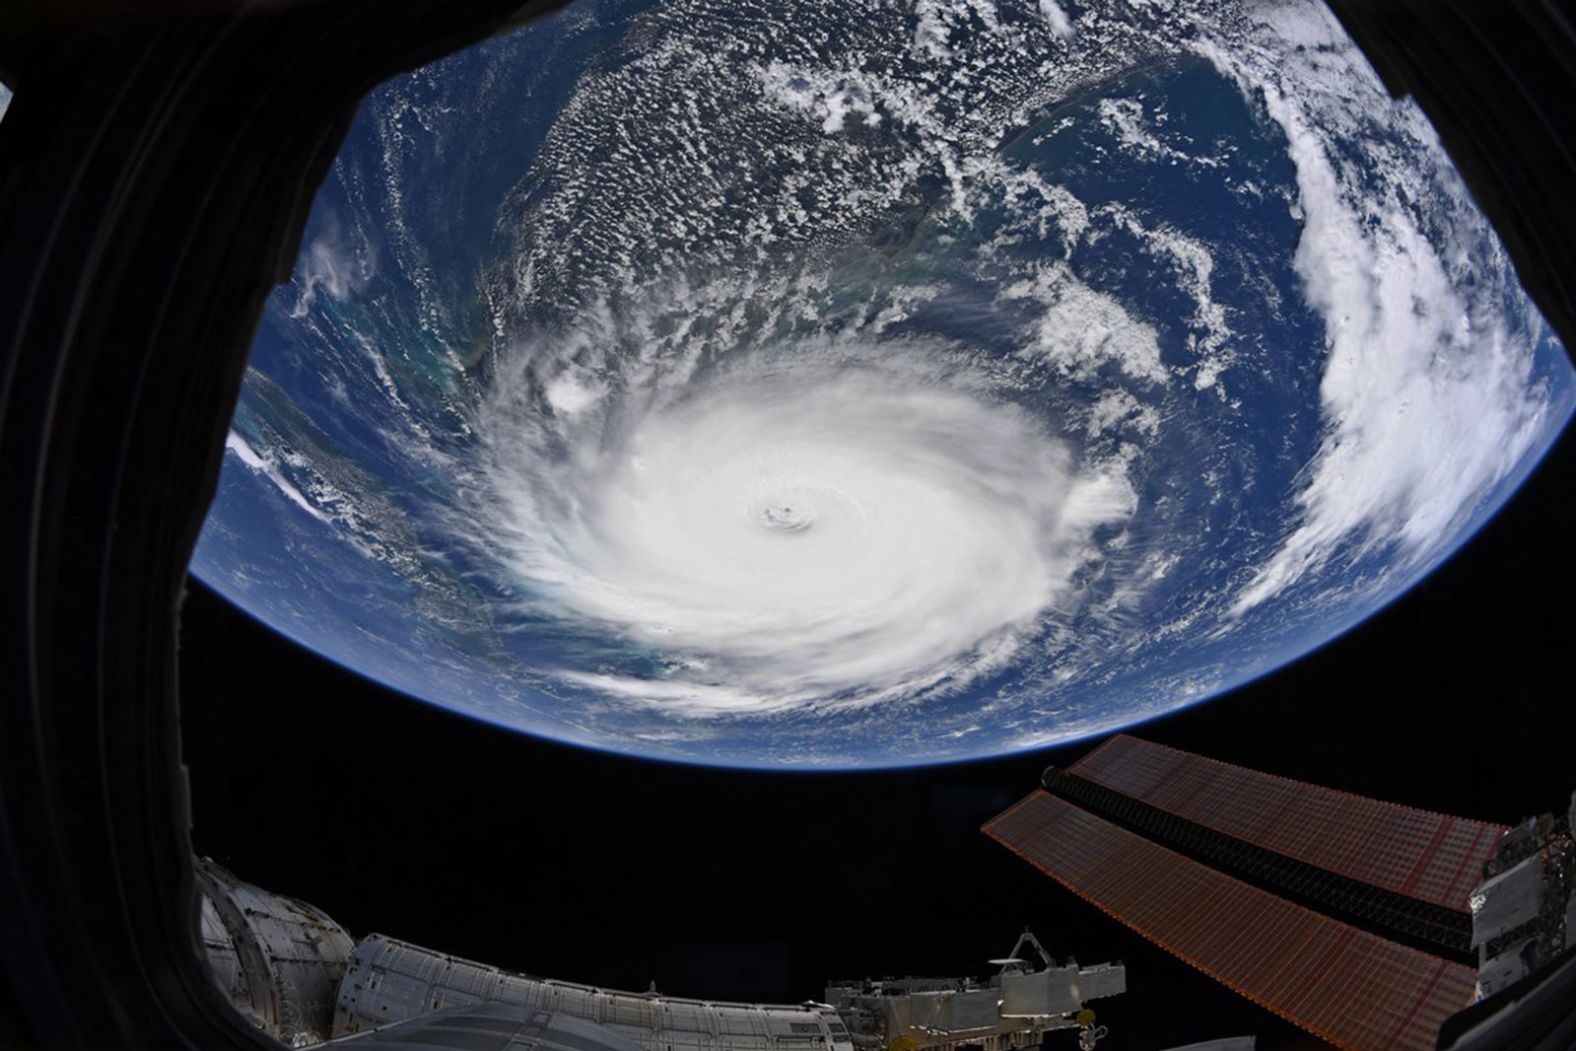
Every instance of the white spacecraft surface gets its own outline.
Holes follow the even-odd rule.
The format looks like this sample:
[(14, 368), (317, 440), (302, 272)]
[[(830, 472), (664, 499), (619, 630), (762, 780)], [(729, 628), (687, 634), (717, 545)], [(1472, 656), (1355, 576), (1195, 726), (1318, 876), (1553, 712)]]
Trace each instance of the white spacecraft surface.
[[(244, 882), (210, 859), (198, 860), (203, 946), (217, 985), (242, 1016), (287, 1046), (377, 1047), (382, 1051), (830, 1051), (1015, 1051), (1041, 1048), (1047, 1033), (1070, 1030), (1067, 1046), (1090, 1050), (1106, 1032), (1088, 1003), (1126, 992), (1126, 971), (1121, 963), (1057, 963), (1027, 930), (1007, 957), (991, 961), (999, 972), (985, 981), (968, 978), (904, 978), (838, 982), (828, 985), (825, 1002), (782, 1004), (728, 1002), (615, 990), (510, 972), (375, 933), (356, 940), (319, 909)], [(1188, 1051), (1251, 1051), (1252, 1037), (1196, 1045)]]

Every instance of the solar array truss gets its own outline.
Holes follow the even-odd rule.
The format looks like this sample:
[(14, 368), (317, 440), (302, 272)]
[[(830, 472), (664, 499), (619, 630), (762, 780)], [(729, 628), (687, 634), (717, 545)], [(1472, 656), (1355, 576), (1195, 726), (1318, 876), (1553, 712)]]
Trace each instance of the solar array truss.
[(1387, 940), (1285, 900), (1158, 845), (1055, 796), (1039, 790), (990, 822), (985, 831), (1061, 884), (1152, 941), (1264, 1007), (1336, 1046), (1354, 1051), (1432, 1051), (1441, 1023), (1470, 1002), (1476, 977), (1473, 969)]
[(1506, 827), (1420, 810), (1258, 772), (1119, 734), (1069, 768), (1069, 773), (1205, 827), (1314, 866), (1408, 897), (1464, 912), (1472, 889), (1482, 880), (1484, 865), (1493, 855)]

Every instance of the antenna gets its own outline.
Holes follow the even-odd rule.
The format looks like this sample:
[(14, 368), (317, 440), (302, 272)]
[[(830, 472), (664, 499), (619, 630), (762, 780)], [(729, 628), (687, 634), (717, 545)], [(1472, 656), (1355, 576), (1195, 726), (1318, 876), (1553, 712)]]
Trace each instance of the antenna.
[(1038, 956), (1044, 968), (1048, 970), (1055, 966), (1050, 956), (1030, 929), (1025, 927), (1007, 957), (989, 961), (993, 964), (1001, 965), (1004, 974), (1015, 965), (1021, 966), (1029, 961), (1023, 954), (1025, 945), (1031, 947)]

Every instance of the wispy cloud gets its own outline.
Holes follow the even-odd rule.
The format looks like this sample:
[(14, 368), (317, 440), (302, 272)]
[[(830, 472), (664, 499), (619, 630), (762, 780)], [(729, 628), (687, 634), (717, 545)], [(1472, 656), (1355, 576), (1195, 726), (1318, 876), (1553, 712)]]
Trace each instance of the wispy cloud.
[[(1500, 481), (1514, 472), (1550, 425), (1548, 392), (1532, 381), (1538, 333), (1516, 325), (1507, 307), (1522, 297), (1485, 223), (1466, 197), (1427, 123), (1410, 102), (1393, 102), (1326, 10), (1310, 6), (1281, 8), (1242, 49), (1216, 50), (1211, 56), (1259, 99), (1285, 134), (1296, 177), (1303, 228), (1294, 263), (1308, 301), (1324, 318), (1328, 355), (1319, 392), (1326, 432), (1295, 496), (1299, 518), (1274, 555), (1255, 572), (1233, 601), (1232, 613), (1243, 614), (1325, 567), (1339, 550), (1396, 549), (1396, 569), (1410, 571), (1447, 551)], [(1365, 165), (1342, 161), (1330, 154), (1333, 140), (1364, 150)], [(1415, 205), (1420, 178), (1428, 218)]]

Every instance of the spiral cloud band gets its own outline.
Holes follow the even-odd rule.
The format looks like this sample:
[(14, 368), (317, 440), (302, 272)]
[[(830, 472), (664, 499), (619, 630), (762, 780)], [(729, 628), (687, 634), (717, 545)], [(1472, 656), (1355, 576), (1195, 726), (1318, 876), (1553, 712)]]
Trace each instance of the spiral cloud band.
[(956, 389), (892, 368), (836, 368), (787, 355), (796, 367), (750, 367), (692, 382), (670, 399), (596, 394), (566, 377), (548, 385), (545, 413), (517, 402), (493, 403), (481, 421), (492, 441), (488, 485), (493, 501), (489, 531), (521, 586), (549, 616), (574, 618), (662, 656), (665, 673), (656, 678), (566, 671), (568, 680), (673, 709), (758, 712), (812, 704), (847, 706), (959, 687), (1011, 662), (1018, 648), (1035, 635), (1090, 554), (1090, 532), (1131, 514), (1135, 497), (1120, 474), (1076, 472), (1072, 455), (1030, 412), (976, 390)]

